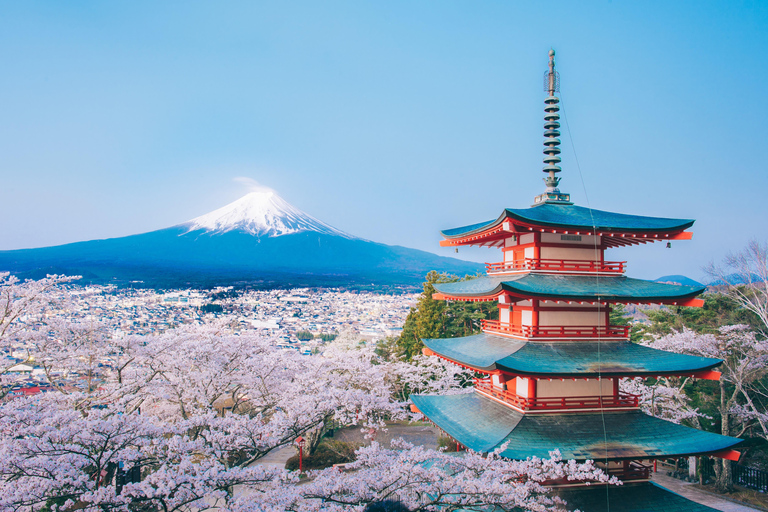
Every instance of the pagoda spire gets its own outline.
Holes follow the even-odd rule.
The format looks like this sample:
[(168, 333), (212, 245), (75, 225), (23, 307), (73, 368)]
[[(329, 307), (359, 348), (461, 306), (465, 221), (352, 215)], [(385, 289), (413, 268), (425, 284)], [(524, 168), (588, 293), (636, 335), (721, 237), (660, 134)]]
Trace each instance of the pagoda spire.
[(544, 151), (545, 156), (543, 160), (544, 164), (543, 172), (549, 174), (544, 180), (547, 188), (544, 193), (535, 197), (534, 206), (547, 203), (564, 204), (571, 204), (569, 194), (561, 193), (557, 187), (561, 179), (556, 175), (563, 169), (558, 165), (561, 161), (560, 154), (560, 140), (559, 105), (560, 100), (555, 94), (559, 89), (559, 74), (555, 69), (555, 52), (552, 48), (549, 52), (549, 68), (545, 75), (544, 89), (548, 94), (545, 100)]

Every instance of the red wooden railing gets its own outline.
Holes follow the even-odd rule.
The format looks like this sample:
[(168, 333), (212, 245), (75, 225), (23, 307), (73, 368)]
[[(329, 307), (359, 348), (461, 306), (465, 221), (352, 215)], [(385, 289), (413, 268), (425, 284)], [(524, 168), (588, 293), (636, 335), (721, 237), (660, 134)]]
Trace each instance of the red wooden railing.
[(502, 323), (497, 320), (482, 320), (482, 329), (487, 332), (495, 332), (528, 338), (543, 337), (552, 337), (556, 338), (563, 337), (628, 337), (630, 328), (629, 326), (524, 326)]
[(611, 476), (615, 476), (623, 481), (630, 480), (643, 480), (651, 478), (652, 465), (645, 465), (636, 461), (632, 461), (627, 467), (616, 467), (602, 470)]
[(538, 259), (525, 258), (527, 259), (510, 262), (486, 263), (486, 270), (489, 274), (496, 273), (531, 270), (548, 271), (593, 272), (624, 273), (626, 261), (620, 262), (609, 262), (574, 260)]
[(508, 391), (494, 387), (491, 381), (487, 379), (475, 379), (476, 390), (508, 403), (522, 410), (550, 410), (573, 409), (624, 408), (637, 408), (639, 397), (631, 394), (621, 393), (617, 396), (589, 396), (567, 397), (543, 397), (525, 398)]

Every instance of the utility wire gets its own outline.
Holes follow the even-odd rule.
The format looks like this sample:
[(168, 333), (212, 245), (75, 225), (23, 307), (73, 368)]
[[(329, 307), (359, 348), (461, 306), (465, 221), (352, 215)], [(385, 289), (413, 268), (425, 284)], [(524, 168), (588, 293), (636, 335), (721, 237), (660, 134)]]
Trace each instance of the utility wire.
[[(565, 108), (562, 91), (560, 91), (560, 101), (561, 101), (563, 117), (579, 175), (588, 210), (589, 211), (593, 229), (595, 260), (599, 254), (597, 228), (595, 221), (584, 179), (580, 166)], [(599, 392), (599, 396), (603, 396), (602, 385), (603, 387), (602, 374), (601, 347), (601, 335), (598, 328), (597, 335), (598, 382)], [(600, 410), (603, 430), (605, 453), (605, 460), (606, 468), (609, 468), (607, 431), (604, 406), (602, 399), (600, 401)], [(597, 303), (597, 312), (598, 326), (600, 321), (601, 309), (600, 278), (599, 269), (595, 271), (596, 282), (596, 286), (598, 298)], [(610, 505), (609, 486), (605, 485), (607, 511), (610, 512)], [(610, 327), (606, 323), (606, 328)]]

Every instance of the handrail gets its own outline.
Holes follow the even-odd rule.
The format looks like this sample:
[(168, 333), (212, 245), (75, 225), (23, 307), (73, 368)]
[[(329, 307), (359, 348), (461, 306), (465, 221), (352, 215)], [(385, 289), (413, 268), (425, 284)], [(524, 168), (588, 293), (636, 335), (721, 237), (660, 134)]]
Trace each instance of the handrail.
[(491, 381), (486, 379), (475, 379), (475, 386), (477, 390), (490, 395), (523, 410), (549, 410), (572, 409), (617, 408), (635, 408), (639, 406), (639, 396), (622, 392), (617, 396), (586, 396), (564, 397), (537, 397), (529, 398), (523, 397), (509, 391), (494, 387)]
[(586, 272), (598, 272), (621, 273), (625, 272), (626, 261), (617, 262), (611, 261), (571, 260), (543, 259), (526, 258), (518, 261), (508, 262), (486, 263), (486, 271), (489, 273), (500, 273), (513, 271), (530, 270), (557, 271)]
[(630, 480), (643, 480), (651, 478), (651, 474), (652, 466), (643, 464), (633, 460), (628, 467), (618, 467), (603, 469), (608, 475), (617, 477), (623, 481)]
[(630, 326), (611, 325), (607, 326), (523, 326), (505, 323), (495, 320), (482, 320), (482, 328), (484, 331), (495, 332), (528, 338), (541, 337), (625, 337), (629, 337)]

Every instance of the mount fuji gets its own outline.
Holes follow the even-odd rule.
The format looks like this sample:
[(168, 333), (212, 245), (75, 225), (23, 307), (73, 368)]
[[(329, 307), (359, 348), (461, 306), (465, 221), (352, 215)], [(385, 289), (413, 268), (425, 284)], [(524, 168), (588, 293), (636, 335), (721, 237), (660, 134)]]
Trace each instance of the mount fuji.
[(124, 237), (73, 243), (59, 246), (8, 251), (0, 251), (0, 271), (9, 271), (21, 277), (36, 278), (52, 273), (83, 276), (82, 283), (109, 283), (159, 288), (243, 285), (266, 288), (300, 286), (344, 286), (349, 287), (418, 286), (428, 271), (437, 270), (461, 275), (481, 270), (480, 264), (439, 256), (423, 251), (368, 241), (346, 233), (309, 215), (288, 203), (272, 190), (263, 189), (251, 193), (228, 205), (175, 226), (151, 232)]
[(238, 200), (212, 212), (198, 217), (181, 225), (188, 227), (190, 232), (201, 230), (213, 234), (220, 234), (232, 231), (238, 231), (258, 237), (267, 236), (272, 237), (292, 234), (304, 231), (309, 231), (351, 239), (356, 238), (316, 219), (294, 207), (279, 196), (273, 190), (266, 189), (252, 192)]

